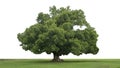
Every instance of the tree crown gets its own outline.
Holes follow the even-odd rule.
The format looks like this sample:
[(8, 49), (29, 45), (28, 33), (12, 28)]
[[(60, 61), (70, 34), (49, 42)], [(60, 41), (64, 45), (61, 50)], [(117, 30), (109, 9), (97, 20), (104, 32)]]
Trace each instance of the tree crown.
[[(97, 54), (98, 50), (99, 50), (97, 46), (96, 45), (98, 35), (94, 28), (90, 26), (90, 24), (86, 21), (84, 13), (81, 9), (79, 10), (71, 10), (69, 6), (65, 8), (63, 7), (62, 7), (58, 9), (54, 6), (52, 7), (50, 7), (49, 14), (46, 14), (42, 12), (39, 13), (37, 19), (37, 23), (33, 25), (26, 29), (23, 33), (19, 33), (18, 35), (18, 39), (21, 43), (22, 48), (25, 50), (29, 50), (34, 53), (37, 54), (41, 54), (39, 53), (46, 52), (48, 54), (52, 53), (56, 54), (60, 56), (62, 55), (66, 55), (70, 53), (73, 53), (75, 55), (79, 55), (83, 53), (88, 54), (88, 53)], [(87, 27), (83, 30), (77, 29), (79, 30), (74, 30), (73, 27), (75, 25), (79, 25), (80, 27), (84, 26)]]

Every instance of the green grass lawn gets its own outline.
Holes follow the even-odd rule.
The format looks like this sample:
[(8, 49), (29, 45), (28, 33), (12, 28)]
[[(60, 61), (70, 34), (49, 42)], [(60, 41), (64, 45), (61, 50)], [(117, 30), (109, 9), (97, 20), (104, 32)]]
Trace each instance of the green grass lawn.
[(5, 60), (1, 59), (0, 62), (0, 68), (120, 68), (120, 59), (71, 59), (73, 60), (69, 59), (65, 59), (64, 62), (52, 62), (48, 59), (20, 59), (8, 60), (10, 59), (6, 60), (8, 59)]

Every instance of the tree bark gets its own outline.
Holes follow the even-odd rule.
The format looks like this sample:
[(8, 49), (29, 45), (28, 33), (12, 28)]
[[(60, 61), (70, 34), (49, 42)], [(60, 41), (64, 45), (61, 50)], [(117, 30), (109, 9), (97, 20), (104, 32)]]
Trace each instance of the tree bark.
[(54, 57), (52, 61), (55, 62), (60, 62), (64, 60), (60, 59), (58, 54), (54, 53), (53, 54)]

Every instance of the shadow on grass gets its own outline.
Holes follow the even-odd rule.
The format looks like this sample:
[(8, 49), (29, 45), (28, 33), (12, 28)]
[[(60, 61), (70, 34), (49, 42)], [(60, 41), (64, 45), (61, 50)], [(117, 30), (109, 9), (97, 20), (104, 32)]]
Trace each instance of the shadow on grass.
[(92, 63), (101, 62), (103, 61), (93, 60), (79, 60), (81, 59), (77, 60), (65, 60), (61, 62), (54, 62), (50, 60), (43, 60), (37, 59), (39, 60), (35, 60), (31, 61), (33, 60), (27, 62), (30, 63), (88, 63), (86, 62)]
[(120, 62), (120, 58), (119, 61), (113, 60), (109, 59), (111, 60), (107, 59), (101, 59), (103, 60), (99, 59), (62, 59), (65, 61), (59, 62), (52, 62), (51, 59), (0, 59), (0, 62), (5, 61), (13, 61), (14, 62), (15, 61), (25, 63), (30, 63), (30, 64), (34, 63), (38, 64), (36, 63), (41, 64), (43, 64), (52, 63), (50, 64), (55, 63), (90, 63), (103, 62), (113, 62), (111, 63), (116, 62)]

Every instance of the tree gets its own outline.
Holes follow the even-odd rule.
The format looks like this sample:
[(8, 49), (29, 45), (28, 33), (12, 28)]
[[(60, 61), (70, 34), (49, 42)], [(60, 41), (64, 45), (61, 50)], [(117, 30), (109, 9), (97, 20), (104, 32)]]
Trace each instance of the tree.
[[(47, 52), (45, 53), (49, 54), (53, 53), (54, 56), (53, 61), (61, 61), (61, 58), (60, 60), (59, 56), (64, 55), (69, 55), (67, 54), (71, 53), (75, 55), (88, 54), (88, 53), (97, 54), (99, 50), (97, 46), (96, 45), (98, 35), (94, 28), (90, 26), (90, 24), (86, 21), (84, 13), (81, 9), (79, 10), (71, 10), (68, 5), (66, 8), (62, 7), (58, 9), (54, 6), (51, 6), (49, 12), (51, 13), (47, 14), (46, 14), (42, 12), (39, 13), (37, 19), (37, 23), (33, 25), (26, 29), (23, 33), (19, 33), (17, 36), (18, 39), (21, 43), (22, 48), (27, 51), (28, 50), (36, 54), (40, 54), (44, 52)], [(84, 26), (86, 26), (87, 27), (83, 30), (78, 29), (76, 30), (73, 29), (73, 25), (74, 26), (77, 25), (81, 27)]]

